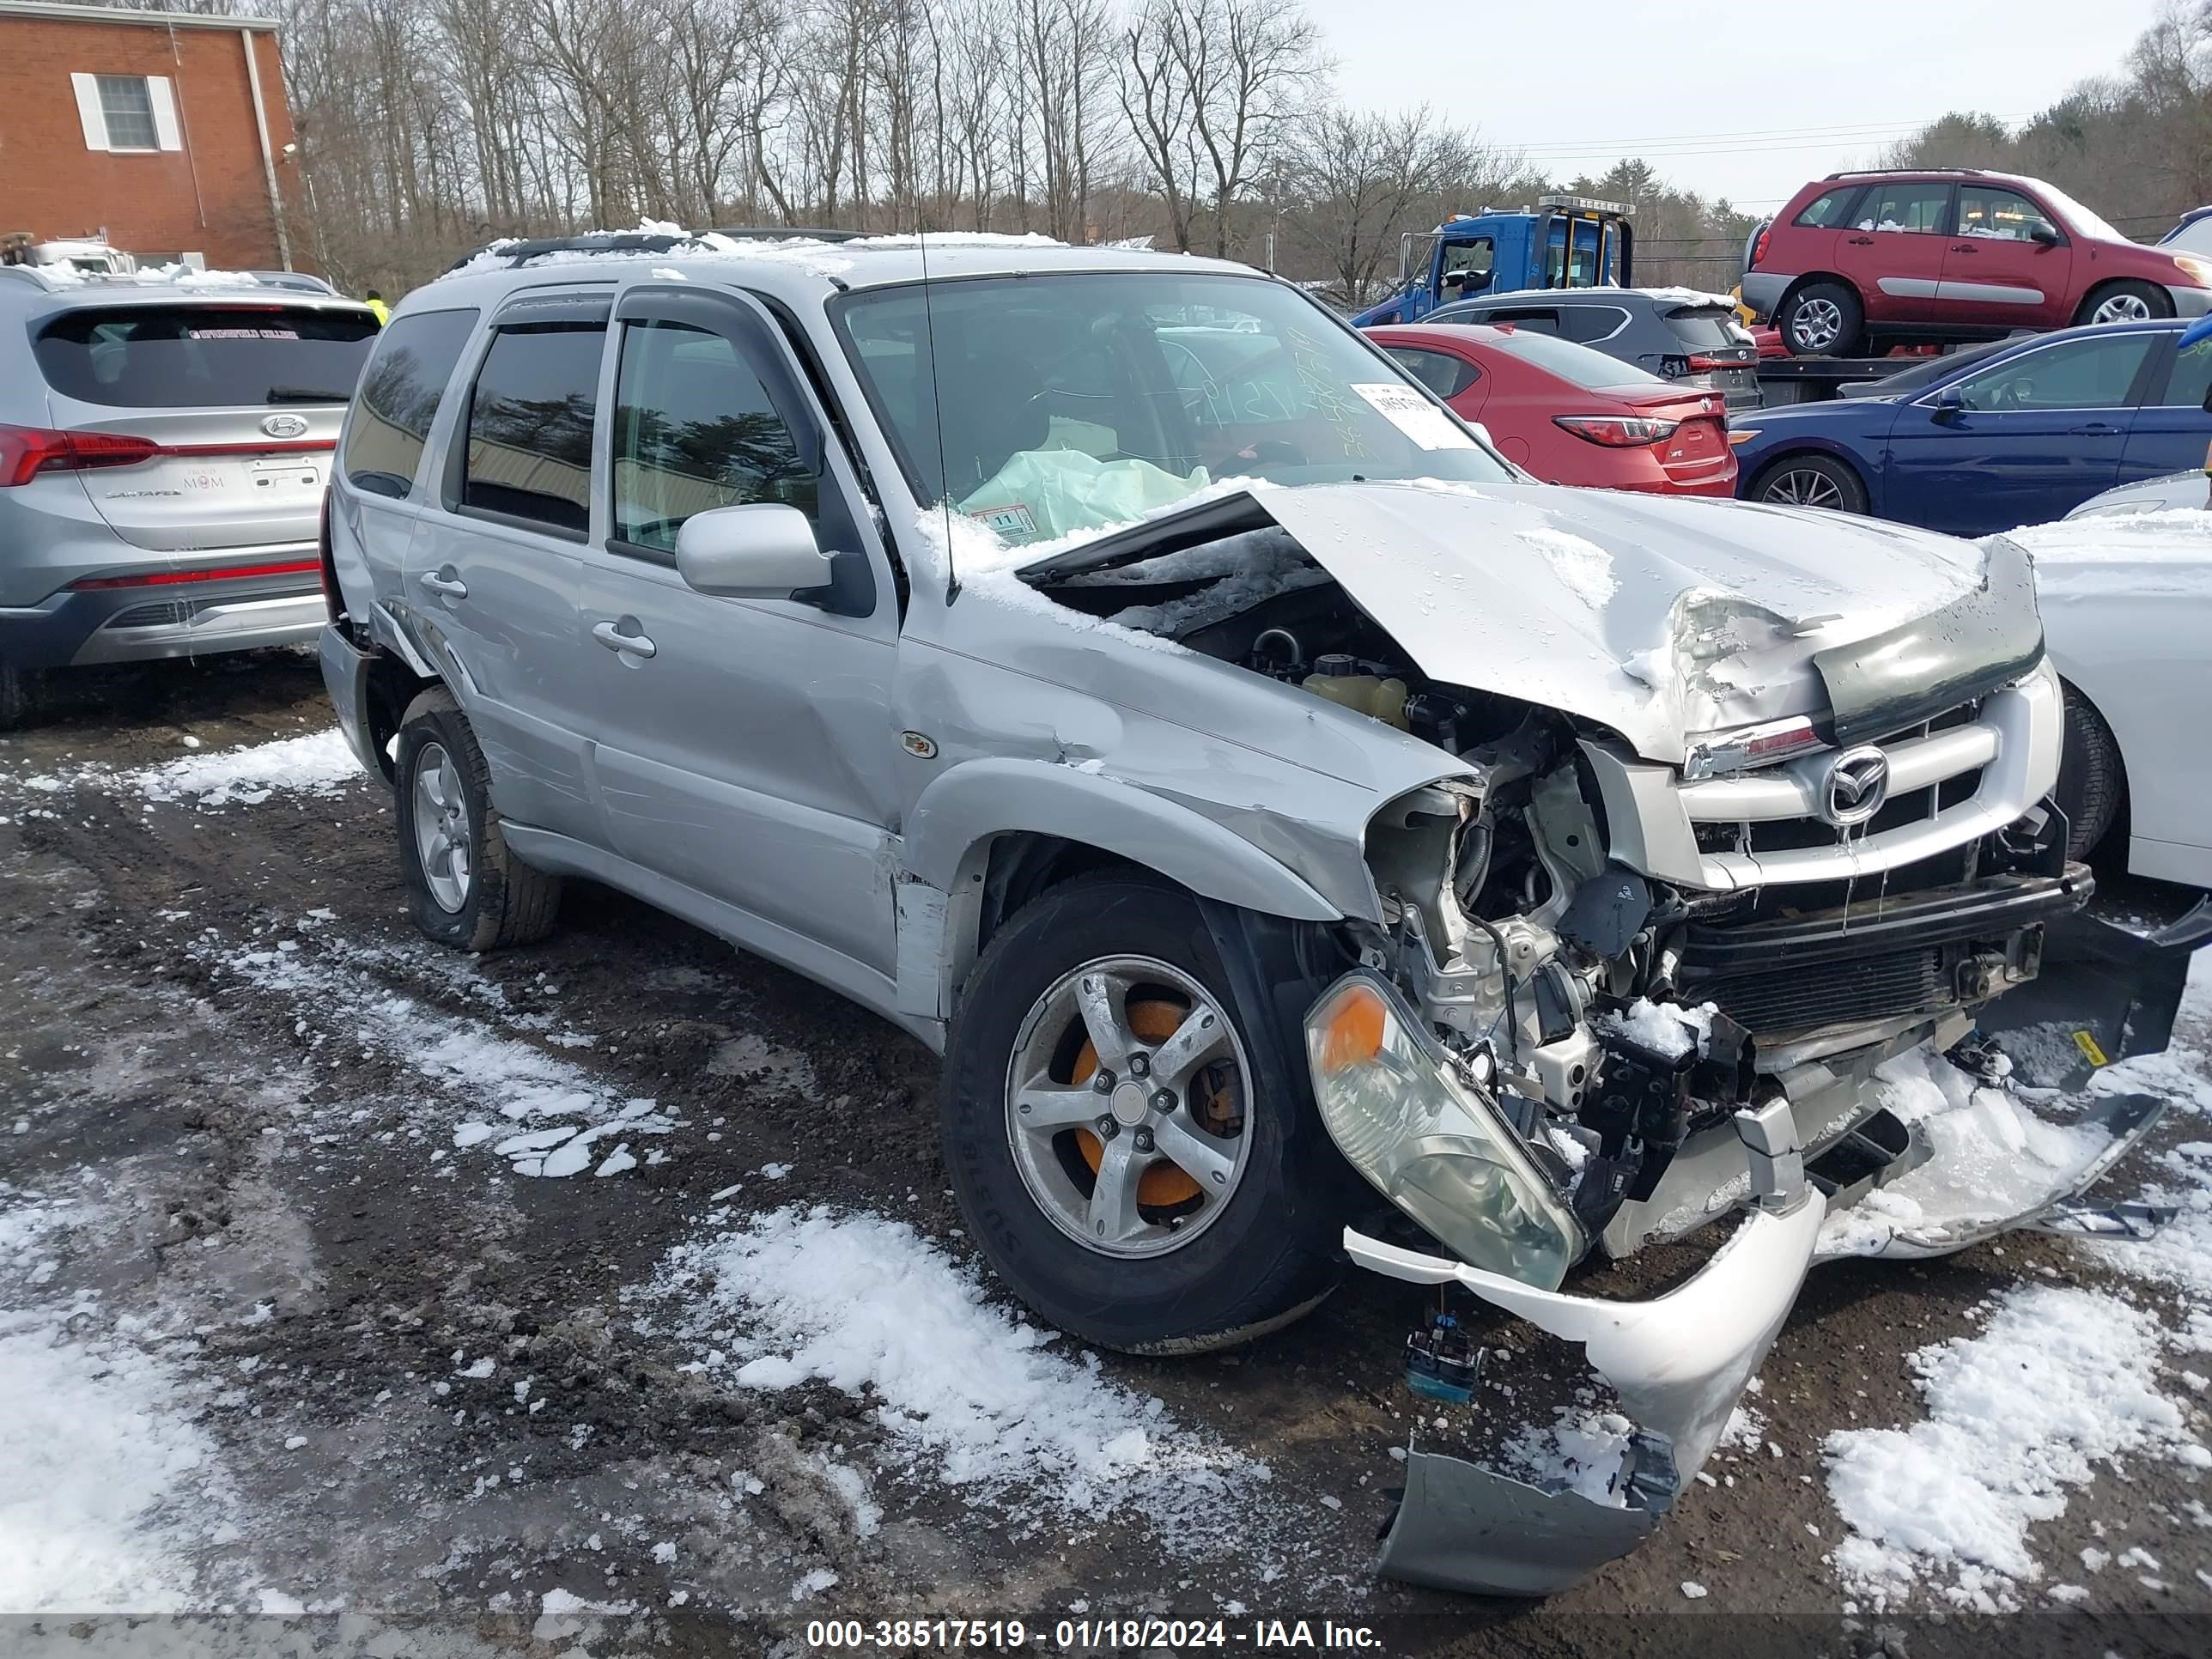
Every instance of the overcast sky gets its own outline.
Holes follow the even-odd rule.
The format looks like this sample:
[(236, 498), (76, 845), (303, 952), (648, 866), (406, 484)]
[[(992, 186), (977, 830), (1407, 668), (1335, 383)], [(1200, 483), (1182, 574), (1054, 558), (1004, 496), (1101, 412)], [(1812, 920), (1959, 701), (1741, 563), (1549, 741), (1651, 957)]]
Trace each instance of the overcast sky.
[(1427, 103), (1479, 126), (1486, 141), (1521, 150), (1553, 175), (1599, 171), (1624, 155), (1641, 155), (1673, 181), (1755, 210), (1771, 208), (1811, 177), (1872, 161), (1885, 145), (1946, 111), (1965, 108), (2016, 122), (2042, 108), (2081, 79), (2113, 71), (2160, 7), (2152, 0), (1848, 0), (1824, 4), (1767, 0), (1685, 5), (1679, 0), (1578, 0), (1503, 5), (1483, 0), (1417, 6), (1367, 0), (1306, 0), (1337, 60), (1342, 95), (1355, 106), (1402, 107)]

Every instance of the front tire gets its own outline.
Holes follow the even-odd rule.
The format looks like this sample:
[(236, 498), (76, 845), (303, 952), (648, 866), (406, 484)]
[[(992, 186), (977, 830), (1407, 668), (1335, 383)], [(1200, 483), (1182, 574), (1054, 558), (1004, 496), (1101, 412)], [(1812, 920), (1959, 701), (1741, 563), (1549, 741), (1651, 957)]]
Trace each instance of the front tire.
[(2130, 279), (2108, 283), (2093, 289), (2078, 307), (2073, 321), (2076, 325), (2150, 319), (2174, 316), (2172, 297), (2162, 289), (2146, 282)]
[(1301, 1056), (1289, 1056), (1264, 1017), (1240, 1006), (1201, 908), (1188, 894), (1135, 873), (1103, 872), (1054, 888), (1003, 926), (966, 982), (949, 1036), (939, 1107), (944, 1150), (956, 1198), (988, 1260), (1015, 1295), (1047, 1321), (1100, 1346), (1134, 1352), (1188, 1352), (1231, 1346), (1284, 1325), (1319, 1302), (1333, 1286), (1342, 1169), (1310, 1098)]
[(1808, 507), (1863, 515), (1869, 512), (1869, 500), (1864, 482), (1848, 464), (1829, 456), (1809, 453), (1787, 456), (1772, 464), (1759, 475), (1748, 496), (1752, 500), (1770, 504)]
[(1814, 282), (1789, 295), (1776, 322), (1787, 352), (1795, 356), (1850, 356), (1859, 349), (1863, 331), (1864, 312), (1857, 294), (1847, 285), (1835, 282)]
[(449, 691), (441, 685), (421, 693), (407, 708), (397, 738), (395, 813), (410, 915), (428, 938), (458, 949), (479, 951), (534, 942), (550, 933), (557, 918), (561, 879), (526, 865), (508, 849), (490, 794), (489, 769), (467, 720)]
[(2063, 689), (2064, 728), (2060, 769), (2052, 799), (2069, 820), (2068, 858), (2087, 861), (2106, 839), (2119, 814), (2125, 793), (2124, 762), (2116, 739), (2100, 714), (2069, 684)]

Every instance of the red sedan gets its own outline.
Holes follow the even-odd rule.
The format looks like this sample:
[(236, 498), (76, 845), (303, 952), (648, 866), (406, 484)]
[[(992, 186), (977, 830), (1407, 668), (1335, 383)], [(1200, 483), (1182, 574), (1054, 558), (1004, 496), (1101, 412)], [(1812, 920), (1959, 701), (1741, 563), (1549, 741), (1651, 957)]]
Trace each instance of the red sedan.
[(1729, 497), (1735, 493), (1737, 468), (1726, 430), (1724, 399), (1717, 393), (1688, 391), (1583, 345), (1510, 325), (1413, 325), (1377, 326), (1365, 331), (1396, 361), (1470, 422), (1481, 422), (1506, 457), (1541, 479), (1565, 484)]

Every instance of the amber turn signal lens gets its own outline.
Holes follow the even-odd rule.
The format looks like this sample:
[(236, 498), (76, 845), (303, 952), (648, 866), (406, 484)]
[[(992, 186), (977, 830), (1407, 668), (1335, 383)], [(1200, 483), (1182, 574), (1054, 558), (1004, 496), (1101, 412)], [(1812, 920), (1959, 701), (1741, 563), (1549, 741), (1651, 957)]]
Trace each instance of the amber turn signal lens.
[(1329, 1015), (1322, 1042), (1320, 1066), (1324, 1073), (1334, 1075), (1355, 1066), (1370, 1062), (1381, 1053), (1388, 1012), (1381, 997), (1371, 990), (1356, 985), (1346, 989)]

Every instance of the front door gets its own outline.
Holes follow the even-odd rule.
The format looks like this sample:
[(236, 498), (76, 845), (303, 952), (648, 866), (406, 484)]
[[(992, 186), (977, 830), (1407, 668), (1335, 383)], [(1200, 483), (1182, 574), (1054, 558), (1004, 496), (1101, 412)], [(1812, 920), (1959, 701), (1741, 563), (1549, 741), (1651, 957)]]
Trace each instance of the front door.
[(1840, 270), (1853, 280), (1864, 301), (1867, 323), (1876, 326), (1924, 325), (1931, 321), (1942, 275), (1950, 226), (1952, 188), (1947, 182), (1897, 182), (1878, 185), (1866, 191), (1856, 221), (1836, 238), (1835, 252)]
[(404, 582), (405, 602), (466, 714), (492, 773), (493, 793), (501, 815), (522, 823), (589, 839), (597, 827), (583, 761), (590, 717), (576, 644), (580, 550), (586, 532), (593, 422), (609, 301), (603, 296), (568, 305), (540, 300), (512, 314), (532, 320), (494, 326), (459, 416), (437, 510), (427, 511), (409, 546)]
[[(635, 288), (619, 305), (609, 444), (611, 501), (606, 537), (585, 552), (580, 664), (595, 710), (593, 763), (609, 844), (630, 860), (735, 907), (803, 943), (775, 953), (804, 963), (818, 946), (889, 975), (895, 967), (889, 846), (893, 765), (900, 753), (890, 710), (897, 620), (890, 570), (848, 470), (767, 317), (752, 301), (726, 292)], [(718, 599), (690, 589), (676, 569), (676, 538), (686, 518), (713, 507), (754, 503), (787, 503), (807, 514), (824, 550), (862, 556), (874, 599), (845, 605), (866, 615), (842, 615), (805, 600)]]
[[(2057, 341), (2010, 356), (1900, 408), (1891, 434), (1885, 494), (1888, 517), (1960, 535), (1981, 535), (2052, 520), (2114, 483), (2157, 334), (2148, 331), (2100, 331)], [(1950, 391), (1958, 396), (1955, 408), (1939, 402)]]
[[(2009, 329), (2059, 327), (2070, 320), (2065, 311), (2074, 249), (2040, 206), (2019, 191), (1993, 185), (1963, 183), (1960, 187), (1956, 232), (1948, 243), (1935, 316), (1939, 319), (1972, 326)], [(2039, 230), (2056, 240), (2039, 241), (2032, 233)]]

